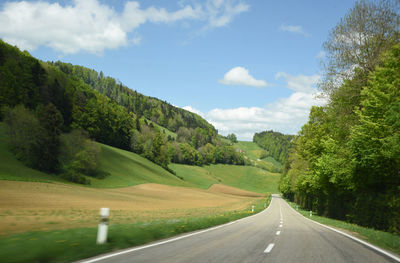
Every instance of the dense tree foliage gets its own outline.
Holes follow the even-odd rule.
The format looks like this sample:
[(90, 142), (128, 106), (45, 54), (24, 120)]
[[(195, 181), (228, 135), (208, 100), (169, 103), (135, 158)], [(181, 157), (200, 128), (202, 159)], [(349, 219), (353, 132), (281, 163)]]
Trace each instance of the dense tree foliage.
[[(100, 176), (96, 169), (98, 150), (88, 138), (84, 140), (75, 130), (85, 131), (90, 138), (99, 142), (137, 153), (169, 170), (168, 165), (172, 161), (180, 163), (199, 165), (213, 163), (244, 164), (243, 156), (221, 142), (214, 127), (198, 115), (176, 107), (157, 99), (145, 96), (129, 89), (117, 81), (93, 70), (60, 62), (52, 63), (44, 63), (34, 58), (26, 51), (22, 52), (0, 40), (0, 113), (0, 119), (4, 119), (9, 129), (11, 147), (18, 158), (31, 167), (53, 173), (63, 173), (67, 179), (86, 184), (87, 180), (81, 175)], [(84, 148), (73, 148), (66, 150), (65, 141), (75, 138), (83, 143)], [(176, 139), (166, 135), (164, 129), (157, 125), (163, 126), (177, 133)], [(209, 157), (204, 159), (203, 153)], [(30, 127), (30, 132), (24, 127)], [(72, 132), (68, 135), (61, 134)], [(203, 150), (207, 148), (207, 154)]]
[(98, 169), (98, 160), (99, 146), (90, 140), (83, 131), (74, 130), (70, 133), (66, 134), (61, 134), (62, 117), (53, 104), (49, 104), (46, 106), (39, 105), (35, 113), (20, 104), (13, 108), (9, 108), (4, 111), (4, 120), (6, 131), (9, 137), (9, 144), (16, 157), (28, 166), (43, 171), (60, 174), (65, 178), (72, 181), (86, 184), (91, 182), (82, 175), (99, 177), (99, 175), (104, 176)]
[(86, 184), (91, 182), (82, 175), (87, 175), (99, 178), (103, 178), (107, 175), (103, 172), (99, 171), (99, 160), (100, 146), (88, 138), (87, 132), (80, 130), (72, 130), (70, 133), (61, 135), (60, 139), (61, 143), (61, 151), (59, 157), (59, 161), (61, 165), (64, 177), (71, 181)]
[(233, 134), (229, 134), (227, 135), (227, 139), (231, 141), (233, 143), (237, 143), (238, 141), (236, 135), (232, 133)]
[(19, 105), (12, 109), (8, 108), (3, 108), (4, 120), (6, 131), (9, 138), (9, 142), (11, 149), (19, 160), (20, 160), (28, 166), (35, 168), (39, 157), (41, 140), (42, 128), (39, 121), (33, 113), (22, 105)]
[(58, 61), (51, 64), (57, 67), (64, 73), (77, 79), (83, 80), (87, 84), (104, 95), (126, 108), (130, 112), (132, 112), (141, 117), (142, 116), (174, 132), (178, 131), (179, 127), (184, 127), (193, 129), (200, 128), (205, 130), (211, 136), (215, 136), (217, 132), (214, 127), (198, 115), (180, 108), (175, 107), (168, 103), (155, 98), (143, 95), (125, 86), (120, 82), (111, 77), (105, 76), (102, 72), (98, 73), (97, 71), (80, 66), (69, 64)]
[[(173, 106), (166, 102), (155, 98), (146, 96), (139, 93), (128, 88), (118, 81), (113, 78), (104, 76), (102, 72), (99, 73), (91, 69), (58, 61), (50, 64), (55, 66), (63, 72), (75, 79), (81, 80), (119, 105), (123, 106), (127, 111), (137, 116), (136, 121), (136, 131), (131, 131), (130, 148), (133, 152), (138, 153), (162, 166), (167, 169), (169, 161), (180, 163), (197, 165), (213, 163), (217, 163), (244, 164), (244, 158), (238, 153), (234, 153), (233, 149), (229, 148), (227, 145), (223, 146), (217, 135), (217, 132), (213, 126), (196, 114)], [(207, 144), (211, 144), (221, 153), (218, 158), (211, 159), (214, 162), (208, 162), (209, 158), (205, 160), (198, 150)], [(146, 119), (177, 133), (177, 143), (167, 142), (173, 139), (167, 137), (151, 124), (146, 121)], [(158, 141), (163, 147), (154, 144)]]
[(290, 135), (285, 135), (279, 132), (275, 132), (271, 130), (272, 131), (266, 131), (259, 133), (255, 133), (253, 137), (253, 141), (268, 152), (267, 155), (272, 157), (279, 162), (284, 163), (286, 159), (291, 145), (291, 141), (294, 136)]
[[(284, 195), (300, 204), (321, 214), (336, 218), (343, 219), (366, 226), (400, 233), (400, 124), (400, 41), (393, 45), (393, 36), (399, 35), (399, 23), (393, 30), (392, 23), (399, 21), (398, 8), (397, 15), (372, 17), (368, 22), (372, 24), (384, 21), (390, 25), (368, 25), (373, 27), (388, 28), (386, 33), (387, 41), (383, 53), (376, 52), (370, 57), (366, 54), (360, 54), (370, 49), (360, 49), (358, 56), (364, 58), (366, 65), (375, 65), (372, 67), (355, 66), (353, 73), (343, 80), (342, 84), (326, 93), (330, 101), (325, 107), (312, 107), (308, 123), (303, 126), (299, 134), (294, 140), (280, 185), (280, 189)], [(359, 1), (347, 17), (356, 17), (360, 8), (372, 13), (376, 5), (363, 1)], [(376, 4), (381, 7), (388, 4), (387, 0)], [(368, 38), (375, 38), (372, 30)], [(348, 26), (352, 26), (340, 23), (339, 27)], [(385, 42), (378, 34), (379, 41)], [(389, 10), (393, 15), (393, 10)]]

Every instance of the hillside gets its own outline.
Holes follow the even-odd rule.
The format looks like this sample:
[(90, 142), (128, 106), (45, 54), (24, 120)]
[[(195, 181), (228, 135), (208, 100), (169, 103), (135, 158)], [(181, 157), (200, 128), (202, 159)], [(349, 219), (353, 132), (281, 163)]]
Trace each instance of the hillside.
[(267, 156), (269, 156), (280, 162), (282, 164), (284, 164), (287, 158), (289, 151), (291, 147), (291, 143), (294, 138), (294, 135), (286, 135), (279, 132), (275, 132), (271, 130), (269, 131), (264, 131), (259, 133), (255, 133), (253, 137), (253, 142), (255, 143), (263, 149), (267, 151)]
[(281, 172), (282, 170), (282, 164), (277, 161), (271, 156), (270, 156), (268, 152), (255, 143), (253, 142), (241, 141), (239, 141), (233, 145), (236, 149), (240, 149), (250, 162), (250, 164), (256, 167), (266, 170), (270, 172)]
[[(170, 171), (167, 165), (171, 162), (194, 165), (213, 164), (221, 163), (244, 165), (244, 158), (230, 146), (222, 141), (214, 127), (198, 115), (171, 105), (161, 100), (143, 95), (126, 87), (112, 78), (90, 69), (60, 62), (53, 63), (40, 61), (33, 57), (26, 51), (22, 52), (18, 49), (0, 40), (0, 120), (8, 118), (7, 123), (14, 137), (9, 140), (13, 142), (14, 154), (28, 166), (38, 170), (59, 174), (68, 172), (70, 180), (82, 183), (87, 183), (82, 174), (88, 175), (88, 163), (84, 164), (86, 154), (81, 154), (80, 164), (73, 169), (71, 165), (60, 160), (61, 145), (59, 137), (63, 134), (80, 133), (97, 142), (133, 152), (138, 154)], [(25, 140), (17, 140), (30, 132), (35, 131), (37, 135), (27, 136)], [(89, 152), (91, 147), (86, 147), (83, 151)], [(92, 175), (98, 173), (93, 170)]]
[[(113, 188), (124, 187), (148, 183), (154, 183), (175, 186), (183, 186), (207, 189), (213, 185), (221, 183), (227, 185), (247, 190), (262, 193), (271, 192), (276, 194), (278, 187), (279, 174), (267, 172), (258, 168), (246, 166), (226, 165), (211, 165), (202, 167), (176, 164), (170, 164), (171, 168), (177, 172), (175, 176), (156, 164), (137, 154), (99, 143), (101, 149), (99, 162), (101, 171), (110, 174), (103, 179), (87, 177), (91, 182), (90, 187), (101, 188)], [(0, 162), (0, 180), (11, 180), (41, 182), (68, 182), (57, 176), (38, 171), (25, 166), (22, 162), (18, 161), (14, 155), (7, 149), (6, 137), (4, 133), (4, 126), (0, 123), (0, 155), (2, 162)]]
[(143, 116), (148, 119), (169, 130), (176, 132), (181, 127), (205, 129), (214, 136), (217, 132), (214, 127), (201, 117), (196, 114), (174, 106), (166, 102), (156, 98), (144, 95), (136, 91), (129, 88), (113, 78), (91, 69), (58, 61), (56, 62), (47, 62), (51, 65), (57, 68), (67, 75), (75, 79), (81, 80), (86, 84), (90, 85), (93, 89), (98, 91), (127, 109), (130, 112), (132, 112), (139, 116)]

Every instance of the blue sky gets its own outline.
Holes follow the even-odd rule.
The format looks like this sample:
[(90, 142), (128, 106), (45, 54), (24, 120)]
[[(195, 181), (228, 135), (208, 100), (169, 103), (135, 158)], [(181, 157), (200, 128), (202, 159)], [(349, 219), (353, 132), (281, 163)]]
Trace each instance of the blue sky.
[(322, 76), (320, 62), (324, 55), (322, 45), (331, 30), (355, 3), (350, 0), (330, 1), (305, 0), (301, 1), (237, 0), (186, 0), (168, 1), (164, 0), (144, 1), (95, 0), (55, 1), (43, 0), (39, 1), (3, 1), (0, 5), (0, 37), (7, 42), (27, 50), (34, 56), (46, 61), (60, 60), (92, 68), (119, 80), (130, 88), (200, 114), (217, 128), (221, 134), (236, 133), (241, 140), (252, 140), (253, 133), (271, 129), (285, 133), (295, 134), (307, 120), (311, 105), (321, 105), (325, 101), (315, 98), (316, 84)]

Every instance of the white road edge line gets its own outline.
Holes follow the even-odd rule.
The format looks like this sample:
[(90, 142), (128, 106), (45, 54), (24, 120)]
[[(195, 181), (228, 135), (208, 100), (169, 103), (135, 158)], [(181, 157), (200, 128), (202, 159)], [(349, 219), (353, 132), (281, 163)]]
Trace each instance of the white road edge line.
[(270, 253), (275, 244), (274, 243), (270, 243), (266, 249), (265, 248), (264, 253), (268, 254), (269, 253)]
[(280, 235), (281, 231), (278, 231), (277, 230), (276, 235)]
[(239, 219), (235, 221), (229, 222), (225, 224), (217, 226), (196, 232), (182, 236), (155, 243), (153, 244), (145, 245), (117, 252), (110, 254), (106, 254), (106, 255), (90, 259), (78, 261), (76, 262), (85, 263), (91, 263), (99, 261), (110, 258), (116, 256), (128, 253), (133, 252), (160, 245), (172, 242), (200, 234), (211, 231), (231, 225), (239, 222), (259, 215), (266, 212), (270, 208), (272, 203), (274, 199), (271, 196), (271, 201), (268, 207), (262, 211), (254, 215)]
[(285, 203), (294, 211), (302, 216), (306, 219), (325, 228), (329, 229), (333, 231), (343, 235), (355, 241), (360, 243), (365, 246), (377, 251), (382, 254), (398, 262), (400, 262), (400, 258), (386, 251), (367, 242), (348, 234), (336, 229), (312, 220), (304, 216), (289, 205), (285, 199)]

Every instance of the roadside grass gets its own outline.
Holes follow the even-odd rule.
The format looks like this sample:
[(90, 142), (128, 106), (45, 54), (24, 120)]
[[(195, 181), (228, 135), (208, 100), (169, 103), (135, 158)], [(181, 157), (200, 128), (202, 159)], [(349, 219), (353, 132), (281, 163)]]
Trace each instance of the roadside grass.
[[(377, 230), (370, 228), (364, 227), (338, 220), (312, 214), (314, 215), (310, 218), (310, 212), (299, 207), (298, 208), (298, 212), (302, 214), (302, 215), (317, 222), (337, 228), (340, 230), (345, 230), (342, 232), (347, 232), (352, 235), (356, 237), (366, 241), (377, 246), (400, 255), (400, 236), (395, 234)], [(286, 200), (292, 208), (297, 209), (297, 204)]]
[(159, 220), (144, 222), (138, 222), (131, 224), (110, 224), (109, 229), (108, 242), (103, 245), (96, 245), (95, 243), (97, 232), (97, 228), (83, 228), (64, 230), (51, 231), (29, 232), (20, 234), (16, 234), (0, 238), (0, 257), (3, 262), (15, 263), (24, 262), (69, 262), (90, 257), (104, 253), (139, 245), (188, 232), (223, 224), (232, 221), (257, 213), (263, 210), (265, 202), (268, 206), (271, 200), (270, 193), (267, 198), (259, 199), (254, 202), (255, 208), (254, 213), (251, 212), (251, 208), (244, 210), (210, 216), (179, 219)]

